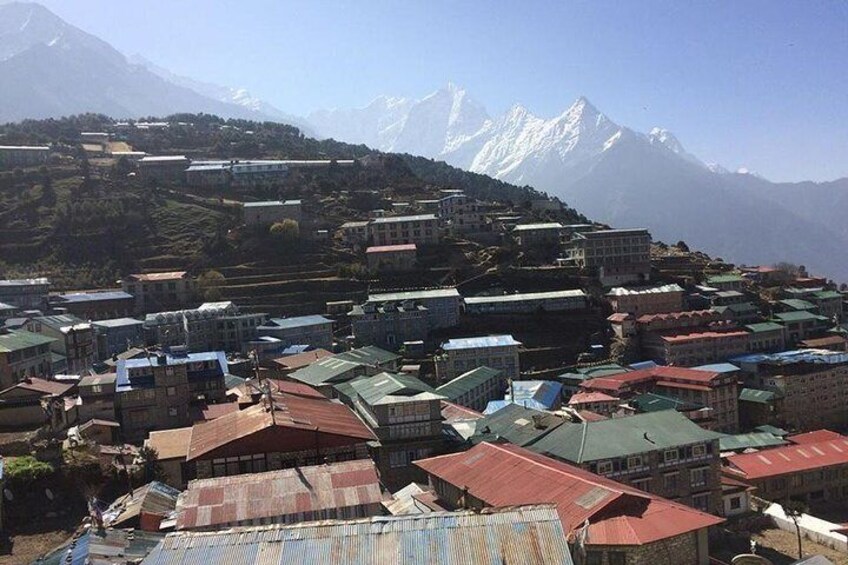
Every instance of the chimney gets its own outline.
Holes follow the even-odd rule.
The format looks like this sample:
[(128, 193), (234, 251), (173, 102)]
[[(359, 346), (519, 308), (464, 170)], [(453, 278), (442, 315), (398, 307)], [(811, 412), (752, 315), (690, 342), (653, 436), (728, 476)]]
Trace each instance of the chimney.
[(538, 414), (534, 414), (531, 418), (535, 429), (540, 430), (545, 429), (546, 427), (542, 422), (542, 417)]

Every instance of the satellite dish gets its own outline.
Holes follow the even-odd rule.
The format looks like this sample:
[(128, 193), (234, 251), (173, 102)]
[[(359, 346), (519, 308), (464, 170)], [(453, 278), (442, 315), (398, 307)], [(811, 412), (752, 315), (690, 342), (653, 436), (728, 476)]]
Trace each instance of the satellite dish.
[(46, 488), (45, 491), (45, 496), (51, 501), (55, 500), (54, 499), (54, 495), (51, 490), (52, 489)]
[(13, 493), (7, 488), (8, 489), (4, 489), (4, 497), (5, 497), (7, 501), (12, 502), (14, 499)]

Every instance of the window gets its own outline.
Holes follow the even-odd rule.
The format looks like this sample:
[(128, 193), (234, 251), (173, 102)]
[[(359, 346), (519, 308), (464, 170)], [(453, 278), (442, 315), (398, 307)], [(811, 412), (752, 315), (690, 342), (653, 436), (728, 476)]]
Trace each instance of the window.
[(650, 478), (645, 478), (643, 479), (639, 479), (631, 481), (633, 487), (646, 492), (650, 492), (650, 488), (651, 480)]
[(596, 551), (588, 551), (586, 555), (586, 565), (602, 565), (603, 561), (603, 556), (602, 552)]
[(173, 386), (168, 386), (166, 389), (166, 393), (168, 397), (175, 396), (176, 394), (176, 388)]
[(706, 455), (706, 446), (704, 445), (695, 445), (692, 449), (692, 456), (695, 457), (701, 457), (705, 455)]
[(696, 495), (692, 497), (692, 506), (698, 510), (705, 512), (709, 512), (709, 508), (710, 494), (702, 494), (700, 495)]
[(175, 407), (169, 407), (168, 411), (169, 417), (177, 417), (178, 415), (178, 409)]
[(668, 473), (663, 476), (663, 480), (664, 490), (667, 492), (675, 492), (678, 488), (678, 471), (673, 473)]
[(608, 565), (626, 565), (626, 552), (611, 551), (607, 553), (608, 559)]
[(737, 497), (732, 497), (729, 502), (729, 506), (731, 510), (737, 510), (741, 509), (741, 496), (735, 496)]
[(697, 487), (706, 485), (708, 481), (709, 477), (709, 467), (705, 467), (701, 468), (695, 469), (690, 470), (690, 483), (692, 487)]
[(627, 469), (634, 469), (642, 466), (643, 462), (641, 456), (632, 456), (627, 458)]
[(678, 461), (679, 456), (678, 455), (678, 449), (671, 449), (664, 452), (664, 462), (669, 463)]
[(608, 474), (613, 472), (613, 463), (610, 461), (602, 461), (597, 464), (597, 474), (603, 475)]

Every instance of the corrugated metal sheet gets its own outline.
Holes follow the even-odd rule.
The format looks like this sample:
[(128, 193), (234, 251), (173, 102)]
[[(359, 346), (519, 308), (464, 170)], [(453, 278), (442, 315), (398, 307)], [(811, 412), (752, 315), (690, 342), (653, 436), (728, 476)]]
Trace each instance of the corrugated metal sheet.
[(377, 512), (383, 499), (376, 467), (371, 460), (352, 461), (212, 479), (192, 481), (177, 502), (177, 529), (206, 529), (231, 525), (253, 525), (258, 520), (283, 523), (291, 523), (324, 513), (331, 517), (367, 516)]
[(588, 519), (590, 523), (589, 534), (590, 543), (600, 545), (642, 545), (721, 523), (722, 519), (632, 488), (581, 469), (537, 454), (517, 446), (482, 443), (465, 452), (416, 461), (416, 466), (458, 488), (467, 488), (470, 495), (492, 506), (546, 502), (555, 503), (564, 528), (569, 532), (579, 527)]
[(440, 513), (409, 516), (375, 517), (361, 520), (316, 522), (297, 525), (234, 529), (215, 533), (177, 533), (168, 535), (142, 563), (146, 565), (207, 565), (211, 563), (231, 563), (265, 565), (326, 563), (375, 565), (418, 564), (436, 565), (487, 564), (534, 565), (540, 563), (572, 565), (562, 526), (552, 506), (540, 505), (482, 512)]

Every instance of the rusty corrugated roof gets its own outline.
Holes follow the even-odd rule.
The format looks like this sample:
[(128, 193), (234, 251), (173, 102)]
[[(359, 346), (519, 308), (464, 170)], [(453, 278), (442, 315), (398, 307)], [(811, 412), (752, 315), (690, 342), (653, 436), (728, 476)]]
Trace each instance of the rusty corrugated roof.
[(474, 512), (442, 512), (405, 516), (383, 516), (345, 521), (333, 520), (285, 526), (267, 526), (228, 529), (220, 532), (176, 532), (168, 535), (143, 561), (142, 565), (188, 565), (217, 563), (292, 564), (321, 564), (368, 565), (401, 563), (412, 565), (504, 565), (535, 565), (541, 563), (556, 565), (572, 565), (562, 526), (553, 507), (545, 504)]
[(435, 457), (415, 462), (424, 471), (460, 488), (467, 488), (470, 495), (492, 506), (538, 503), (554, 503), (566, 532), (573, 532), (589, 520), (589, 543), (595, 545), (643, 545), (721, 523), (722, 519), (613, 481), (576, 467), (532, 452), (516, 446), (482, 443), (465, 452)]
[(227, 444), (273, 426), (311, 430), (327, 434), (350, 437), (368, 441), (377, 439), (369, 428), (345, 405), (325, 398), (309, 398), (286, 394), (274, 395), (271, 403), (263, 402), (245, 409), (222, 416), (214, 420), (194, 426), (188, 452), (187, 459), (192, 460)]
[[(303, 520), (305, 514), (327, 512), (332, 517), (352, 516), (356, 512), (368, 512), (359, 517), (378, 514), (383, 497), (376, 468), (372, 460), (357, 460), (336, 463), (219, 478), (191, 481), (187, 489), (180, 497), (177, 504), (177, 530), (210, 529), (236, 525), (250, 525), (253, 520), (269, 520), (281, 523), (292, 523)], [(369, 507), (358, 510), (351, 507)]]
[(156, 450), (158, 459), (163, 460), (178, 458), (186, 458), (192, 433), (192, 427), (184, 427), (167, 430), (157, 431), (151, 431), (145, 445)]

